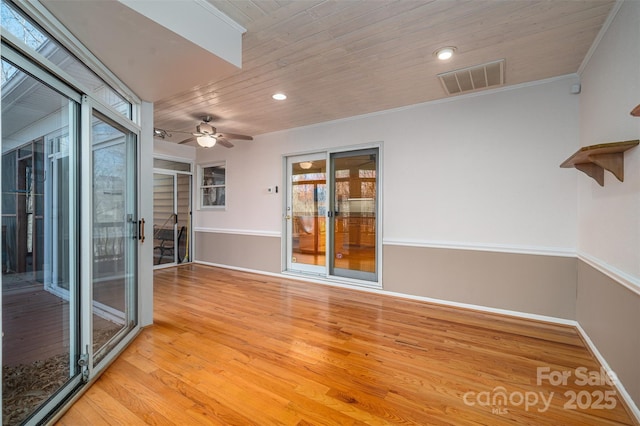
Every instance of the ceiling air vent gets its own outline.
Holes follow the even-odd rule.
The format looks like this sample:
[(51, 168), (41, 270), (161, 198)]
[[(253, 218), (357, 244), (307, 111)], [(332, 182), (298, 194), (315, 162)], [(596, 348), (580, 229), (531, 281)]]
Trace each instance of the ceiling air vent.
[(504, 85), (504, 59), (476, 66), (439, 74), (437, 74), (447, 94), (451, 95), (493, 87)]

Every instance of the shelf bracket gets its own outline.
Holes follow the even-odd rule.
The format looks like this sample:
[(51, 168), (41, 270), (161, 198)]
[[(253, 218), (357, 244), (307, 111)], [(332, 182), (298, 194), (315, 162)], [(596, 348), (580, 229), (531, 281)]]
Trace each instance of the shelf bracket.
[(624, 152), (638, 145), (640, 141), (636, 140), (601, 144), (584, 147), (579, 150), (561, 164), (560, 167), (566, 168), (573, 167), (583, 172), (594, 179), (600, 186), (604, 186), (604, 170), (609, 170), (619, 181), (624, 182)]
[(590, 163), (581, 163), (579, 164), (575, 164), (575, 168), (583, 172), (589, 176), (596, 180), (596, 181), (600, 186), (604, 186), (604, 169), (596, 164)]
[(601, 168), (607, 170), (613, 174), (620, 182), (624, 182), (624, 157), (622, 152), (617, 153), (594, 155), (590, 155), (589, 158), (591, 162), (595, 164)]

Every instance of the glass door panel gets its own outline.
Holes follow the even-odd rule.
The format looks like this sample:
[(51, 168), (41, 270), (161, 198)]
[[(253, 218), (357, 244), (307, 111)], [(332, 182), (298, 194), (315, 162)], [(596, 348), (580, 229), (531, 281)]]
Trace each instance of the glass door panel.
[(154, 265), (173, 265), (189, 261), (189, 241), (191, 217), (191, 175), (186, 173), (156, 172), (154, 176), (154, 222), (153, 226), (154, 246)]
[(68, 263), (69, 229), (68, 218), (65, 217), (64, 210), (60, 207), (68, 205), (70, 193), (67, 186), (63, 186), (62, 183), (67, 182), (69, 177), (69, 159), (68, 155), (52, 154), (49, 166), (49, 173), (52, 178), (48, 183), (49, 194), (51, 194), (50, 200), (47, 204), (50, 214), (46, 223), (49, 227), (50, 233), (46, 232), (45, 235), (50, 235), (50, 240), (48, 243), (51, 255), (50, 263), (51, 267), (51, 274), (49, 280), (49, 285), (52, 291), (68, 292), (69, 274)]
[(172, 264), (176, 264), (176, 224), (177, 220), (175, 201), (175, 174), (154, 173), (154, 211), (153, 234), (154, 256), (154, 265)]
[(177, 233), (175, 246), (179, 248), (176, 252), (176, 259), (177, 263), (189, 262), (190, 251), (191, 213), (191, 196), (192, 192), (191, 188), (192, 176), (187, 174), (176, 174), (176, 190), (177, 211)]
[(287, 233), (288, 237), (287, 252), (287, 270), (313, 273), (326, 274), (326, 224), (327, 202), (326, 167), (326, 158), (322, 155), (291, 157), (287, 159), (288, 176), (287, 201)]
[[(3, 387), (2, 392), (3, 424), (19, 424), (27, 420), (36, 423), (78, 385), (81, 380), (78, 364), (80, 344), (79, 321), (79, 280), (77, 259), (79, 255), (75, 241), (78, 213), (78, 187), (73, 166), (78, 153), (78, 138), (75, 131), (80, 108), (77, 102), (45, 85), (2, 59), (2, 66), (2, 234), (2, 347)], [(65, 145), (50, 143), (48, 135), (54, 133), (65, 135)]]
[(333, 219), (331, 224), (332, 246), (332, 252), (330, 270), (331, 275), (377, 282), (377, 200), (378, 196), (377, 173), (377, 148), (358, 151), (331, 154), (331, 173), (332, 203), (331, 207)]
[(94, 364), (100, 361), (128, 330), (132, 329), (136, 322), (135, 296), (136, 286), (137, 240), (137, 215), (136, 202), (137, 198), (136, 167), (136, 135), (101, 116), (94, 112), (92, 127), (93, 156), (92, 161), (93, 195), (92, 229), (93, 247), (92, 305), (92, 331)]

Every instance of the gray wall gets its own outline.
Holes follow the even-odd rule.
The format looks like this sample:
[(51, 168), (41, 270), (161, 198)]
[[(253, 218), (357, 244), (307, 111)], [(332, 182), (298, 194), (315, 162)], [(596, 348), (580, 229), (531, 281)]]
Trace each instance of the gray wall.
[(439, 299), (567, 319), (575, 319), (576, 269), (576, 258), (566, 257), (465, 250), (384, 245), (383, 285), (385, 290)]
[(578, 277), (576, 319), (621, 381), (627, 391), (636, 403), (640, 403), (640, 295), (625, 287), (581, 260), (578, 260)]
[[(484, 251), (431, 248), (394, 245), (385, 245), (383, 251), (383, 289), (387, 291), (508, 310), (574, 320), (576, 316), (575, 309), (577, 273), (576, 258), (569, 257), (506, 253)], [(281, 239), (276, 237), (207, 232), (196, 232), (195, 243), (196, 261), (273, 273), (281, 273)]]
[(211, 263), (266, 272), (281, 273), (281, 239), (277, 237), (246, 235), (212, 232), (195, 232), (195, 242), (194, 246), (195, 261)]

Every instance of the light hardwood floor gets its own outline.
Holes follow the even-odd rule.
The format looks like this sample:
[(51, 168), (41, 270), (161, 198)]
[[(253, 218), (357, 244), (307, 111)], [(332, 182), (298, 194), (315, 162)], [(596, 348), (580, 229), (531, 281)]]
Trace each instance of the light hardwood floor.
[[(59, 425), (209, 424), (230, 425), (272, 424), (295, 425), (415, 424), (422, 425), (465, 424), (594, 425), (635, 424), (611, 386), (580, 385), (580, 367), (592, 374), (594, 382), (600, 367), (573, 328), (322, 285), (306, 283), (196, 265), (187, 265), (155, 272), (155, 323), (142, 333), (60, 420)], [(537, 383), (537, 367), (546, 368), (551, 375), (570, 372), (565, 384)], [(577, 397), (575, 410), (570, 407), (572, 391)], [(606, 408), (579, 409), (597, 403)]]

